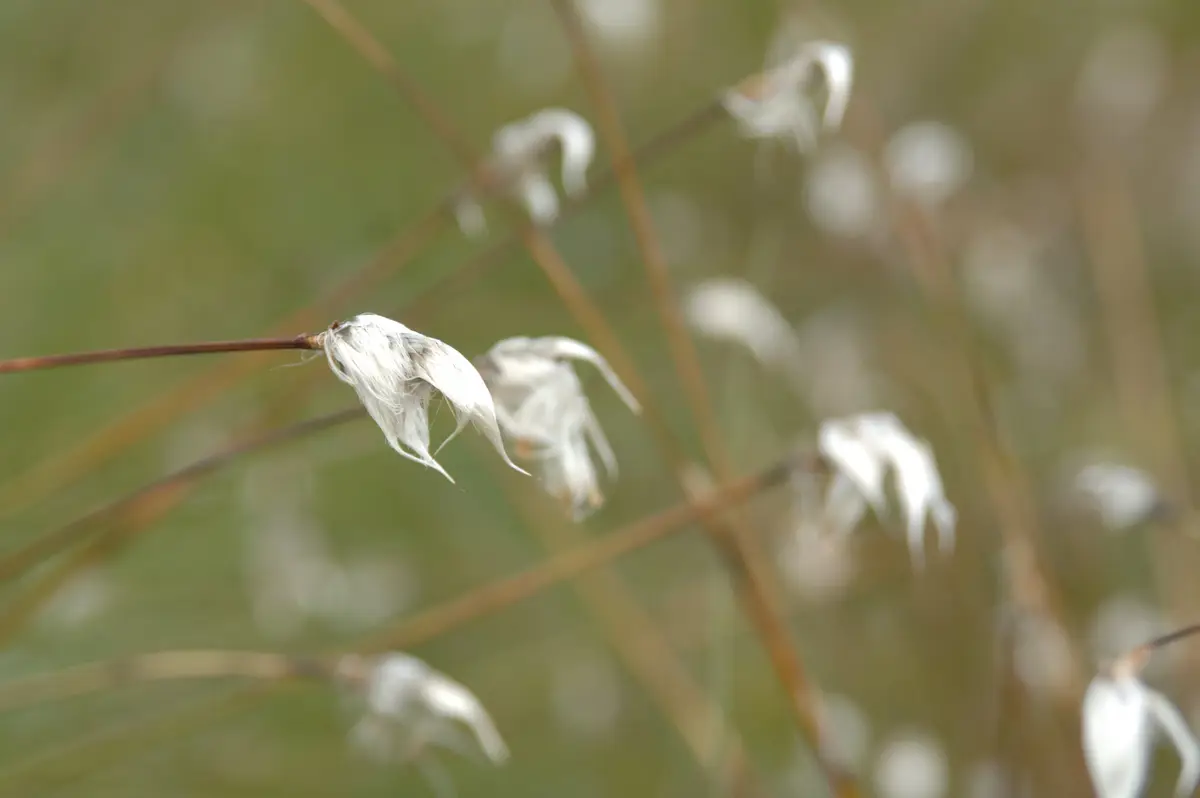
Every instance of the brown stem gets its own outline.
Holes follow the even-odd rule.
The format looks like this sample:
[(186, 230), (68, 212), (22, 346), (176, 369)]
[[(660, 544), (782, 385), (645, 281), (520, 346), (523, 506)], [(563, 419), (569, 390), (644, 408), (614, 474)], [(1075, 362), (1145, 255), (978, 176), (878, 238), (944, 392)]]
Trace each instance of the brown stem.
[(319, 336), (303, 334), (288, 338), (266, 338), (126, 348), (54, 355), (17, 358), (0, 361), (0, 374), (48, 369), (68, 366), (185, 355), (283, 350), (312, 350), (321, 348)]
[[(669, 270), (644, 195), (615, 100), (588, 40), (573, 0), (551, 0), (571, 43), (582, 78), (598, 117), (600, 135), (610, 150), (618, 186), (645, 268), (678, 376), (683, 386), (708, 460), (721, 484), (729, 480), (734, 472), (721, 435), (698, 355), (671, 283)], [(778, 600), (779, 589), (753, 534), (739, 514), (731, 513), (728, 534), (713, 535), (713, 540), (739, 586), (738, 594), (768, 654), (777, 678), (785, 689), (797, 726), (814, 752), (835, 796), (857, 796), (855, 780), (827, 758), (814, 691), (798, 654)]]
[[(727, 786), (737, 798), (764, 794), (759, 779), (746, 756), (741, 739), (703, 690), (652, 615), (641, 606), (623, 579), (614, 570), (598, 569), (575, 580), (573, 586), (590, 615), (605, 632), (620, 660), (673, 725), (703, 771), (713, 774), (714, 783)], [(513, 480), (511, 470), (498, 466), (495, 458), (487, 456), (486, 461), (512, 487), (504, 493), (512, 498), (519, 512), (527, 518), (527, 527), (537, 536), (550, 556), (580, 545), (587, 539), (581, 527), (564, 520), (560, 509), (532, 495), (528, 481)]]
[[(491, 583), (403, 622), (400, 627), (370, 638), (357, 648), (367, 652), (380, 652), (411, 647), (465, 623), (493, 613), (682, 530), (696, 518), (721, 512), (787, 480), (795, 464), (787, 459), (755, 475), (744, 477), (720, 490), (713, 491), (695, 501), (681, 503), (599, 538), (565, 551), (525, 571)], [(54, 698), (66, 697), (126, 683), (160, 679), (241, 676), (263, 679), (327, 677), (335, 671), (333, 661), (253, 652), (176, 651), (155, 653), (113, 662), (95, 663), (11, 683), (0, 688), (0, 711)]]
[[(245, 357), (220, 360), (216, 366), (137, 406), (105, 427), (85, 437), (71, 449), (39, 464), (6, 483), (0, 490), (0, 518), (42, 499), (100, 466), (115, 453), (161, 429), (183, 414), (200, 408), (219, 397), (238, 380), (256, 372), (262, 355), (250, 354)], [(431, 209), (417, 222), (402, 231), (368, 264), (332, 286), (315, 302), (289, 315), (273, 328), (281, 335), (292, 329), (318, 326), (330, 315), (339, 311), (351, 298), (369, 290), (425, 246), (444, 228), (447, 217), (440, 205)]]
[[(650, 429), (677, 479), (682, 480), (686, 463), (660, 412), (655, 407), (633, 361), (598, 307), (592, 302), (544, 233), (535, 227), (522, 227), (518, 234), (573, 317), (642, 404)], [(791, 707), (795, 708), (802, 728), (819, 753), (821, 748), (815, 725), (816, 715), (807, 682), (797, 676), (803, 673), (772, 600), (759, 588), (768, 580), (767, 572), (747, 554), (753, 544), (736, 541), (749, 539), (742, 529), (729, 529), (711, 519), (704, 519), (737, 574), (752, 575), (740, 580), (743, 605), (765, 640), (770, 658), (780, 673), (788, 672), (786, 686)], [(403, 71), (384, 47), (335, 0), (303, 0), (328, 19), (335, 17), (334, 29), (377, 70), (384, 74), (471, 172), (477, 175), (479, 161), (455, 132), (449, 129), (447, 118)], [(826, 761), (827, 773), (832, 784), (839, 785), (839, 796), (857, 795), (850, 778), (837, 771)], [(632, 166), (627, 147), (620, 153), (614, 153), (614, 162)], [(615, 172), (619, 184), (622, 174)]]
[(99, 523), (137, 512), (139, 506), (152, 504), (247, 454), (301, 438), (337, 425), (365, 417), (365, 412), (359, 405), (251, 437), (183, 467), (112, 501), (0, 557), (0, 582), (12, 580), (34, 565), (72, 545)]
[(1200, 623), (1186, 626), (1153, 639), (1137, 648), (1149, 651), (1157, 650), (1180, 640), (1194, 635), (1200, 632)]
[(275, 681), (294, 679), (332, 679), (336, 676), (337, 659), (294, 656), (267, 652), (212, 650), (181, 650), (155, 652), (121, 659), (88, 663), (0, 684), (0, 712), (6, 712), (50, 701), (66, 699), (100, 691), (153, 681), (234, 678)]
[(559, 554), (518, 574), (492, 582), (457, 598), (423, 612), (403, 622), (397, 627), (369, 638), (360, 648), (368, 652), (408, 648), (429, 640), (467, 623), (492, 614), (683, 530), (692, 522), (704, 518), (711, 518), (787, 480), (797, 464), (789, 459), (754, 475), (742, 477), (693, 501), (686, 501)]

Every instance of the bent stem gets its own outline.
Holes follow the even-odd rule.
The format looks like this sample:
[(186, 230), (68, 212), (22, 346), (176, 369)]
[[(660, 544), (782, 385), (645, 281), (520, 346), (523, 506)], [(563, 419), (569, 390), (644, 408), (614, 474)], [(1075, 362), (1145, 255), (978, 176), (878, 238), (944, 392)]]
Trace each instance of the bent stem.
[[(666, 334), (676, 372), (684, 388), (706, 457), (721, 484), (731, 479), (733, 470), (723, 442), (696, 349), (674, 294), (666, 261), (654, 227), (637, 171), (629, 155), (629, 146), (616, 103), (587, 37), (573, 0), (551, 0), (571, 43), (584, 84), (598, 115), (600, 137), (606, 141), (614, 162), (617, 182)], [(832, 792), (839, 797), (859, 794), (854, 779), (827, 758), (813, 687), (796, 650), (777, 598), (779, 589), (753, 534), (739, 514), (731, 513), (727, 528), (711, 538), (731, 571), (744, 608), (754, 626), (785, 691), (798, 728), (818, 760)]]
[[(35, 547), (48, 549), (66, 545), (84, 533), (94, 521), (120, 519), (123, 523), (111, 527), (74, 551), (0, 612), (0, 646), (12, 639), (29, 620), (72, 579), (116, 553), (180, 503), (198, 479), (244, 454), (320, 431), (365, 416), (365, 412), (356, 407), (305, 421), (256, 438), (199, 461), (149, 485), (51, 534), (49, 543), (33, 542), (26, 549)], [(26, 550), (20, 550), (4, 560), (6, 567), (21, 558), (16, 564), (26, 567), (32, 563)]]
[[(581, 575), (573, 586), (592, 619), (603, 629), (620, 659), (674, 727), (702, 770), (711, 775), (716, 790), (729, 789), (734, 796), (762, 795), (761, 784), (746, 755), (740, 736), (729, 726), (720, 708), (711, 701), (682, 661), (653, 617), (638, 602), (625, 582), (614, 570), (598, 569), (592, 573)], [(579, 545), (585, 540), (580, 527), (565, 521), (561, 515), (530, 494), (527, 482), (519, 485), (506, 470), (501, 475), (492, 457), (487, 459), (500, 478), (510, 481), (512, 489), (507, 492), (548, 554), (553, 555)]]
[[(228, 359), (138, 406), (87, 437), (71, 449), (24, 472), (0, 488), (0, 516), (7, 516), (48, 496), (51, 492), (70, 484), (101, 465), (122, 449), (158, 431), (182, 415), (200, 408), (213, 401), (240, 379), (254, 373), (259, 366), (261, 355), (251, 354), (243, 358)], [(335, 283), (316, 301), (281, 320), (273, 329), (282, 334), (289, 330), (315, 326), (325, 317), (336, 312), (353, 297), (368, 290), (409, 260), (438, 234), (449, 218), (440, 205), (431, 209), (418, 221), (402, 231), (367, 265)]]
[(158, 681), (239, 678), (267, 681), (302, 679), (313, 680), (330, 680), (337, 676), (340, 659), (297, 656), (266, 652), (211, 650), (182, 650), (156, 652), (120, 659), (89, 663), (0, 684), (0, 712), (7, 712), (39, 704), (132, 685)]
[[(492, 582), (401, 622), (394, 628), (364, 639), (355, 649), (367, 654), (410, 648), (470, 622), (492, 614), (687, 528), (695, 519), (716, 514), (787, 481), (798, 464), (789, 458), (696, 499), (676, 505), (556, 555), (526, 570)], [(336, 657), (297, 657), (261, 652), (172, 651), (147, 654), (129, 659), (89, 664), (0, 685), (0, 712), (48, 700), (78, 695), (134, 682), (179, 678), (212, 678), (238, 676), (263, 679), (322, 678), (334, 672), (354, 680), (361, 677), (361, 659), (352, 653)]]
[(114, 500), (0, 557), (0, 582), (12, 580), (34, 565), (62, 551), (79, 540), (98, 524), (139, 515), (139, 510), (175, 493), (242, 456), (304, 437), (347, 422), (366, 417), (365, 410), (358, 405), (251, 437), (189, 464)]
[[(828, 779), (839, 796), (858, 795), (851, 779), (819, 753), (823, 750), (812, 693), (773, 601), (761, 587), (770, 577), (750, 553), (750, 545), (736, 542), (750, 538), (743, 526), (731, 527), (701, 516), (737, 575), (744, 608), (760, 632), (777, 673), (781, 674), (801, 730), (821, 759)], [(566, 307), (645, 409), (647, 423), (672, 472), (686, 492), (686, 461), (657, 408), (650, 399), (646, 384), (607, 320), (586, 294), (546, 235), (540, 229), (522, 226), (518, 234)], [(471, 172), (477, 174), (479, 162), (433, 101), (406, 75), (392, 56), (337, 0), (303, 0), (316, 10), (344, 40), (390, 81)], [(627, 147), (613, 159), (630, 167)], [(621, 173), (614, 170), (619, 184)]]
[(0, 361), (0, 374), (49, 369), (59, 367), (120, 361), (203, 354), (270, 351), (277, 350), (321, 350), (320, 335), (302, 334), (288, 338), (265, 338), (169, 345), (124, 348), (55, 355), (16, 358)]

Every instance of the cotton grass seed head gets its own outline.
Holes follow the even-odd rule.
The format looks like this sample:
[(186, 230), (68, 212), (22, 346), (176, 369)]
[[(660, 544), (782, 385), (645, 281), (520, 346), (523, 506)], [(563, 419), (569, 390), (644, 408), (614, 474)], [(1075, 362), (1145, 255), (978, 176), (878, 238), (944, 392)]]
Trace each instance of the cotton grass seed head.
[(885, 477), (889, 470), (894, 474), (896, 493), (905, 522), (907, 540), (914, 566), (921, 570), (924, 564), (924, 541), (926, 520), (931, 515), (938, 532), (939, 550), (948, 551), (953, 548), (957, 515), (954, 506), (947, 501), (933, 454), (927, 442), (915, 438), (892, 413), (869, 413), (825, 422), (820, 427), (818, 446), (820, 453), (836, 469), (826, 496), (827, 516), (841, 521), (836, 526), (839, 532), (847, 532), (857, 524), (868, 506), (878, 515), (883, 513), (885, 502)]
[(453, 480), (430, 452), (429, 403), (438, 393), (452, 406), (458, 424), (438, 450), (461, 432), (472, 421), (507, 463), (522, 473), (527, 473), (511, 461), (504, 448), (492, 397), (482, 377), (466, 357), (444, 342), (417, 332), (396, 321), (369, 312), (331, 326), (319, 337), (330, 367), (339, 379), (353, 387), (364, 406), (383, 432), (390, 446), (402, 456), (436, 470), (448, 479)]
[(461, 751), (463, 726), (469, 731), (479, 749), (496, 765), (509, 759), (509, 751), (488, 713), (479, 700), (468, 688), (432, 668), (420, 659), (403, 653), (390, 653), (377, 657), (345, 656), (339, 664), (338, 676), (364, 700), (364, 711), (351, 733), (354, 743), (378, 758), (407, 760), (418, 756), (427, 746), (439, 746)]
[[(853, 60), (850, 50), (842, 44), (825, 41), (815, 41), (805, 45), (788, 61), (748, 78), (724, 93), (722, 103), (727, 111), (736, 120), (744, 136), (754, 139), (780, 139), (793, 142), (800, 152), (814, 149), (820, 128), (835, 130), (840, 126), (849, 102), (853, 81)], [(818, 112), (808, 92), (812, 84), (814, 72), (822, 74), (827, 90), (827, 99), (823, 110)]]
[(497, 416), (504, 434), (515, 442), (518, 454), (535, 462), (546, 491), (567, 503), (577, 520), (603, 503), (599, 476), (592, 459), (593, 450), (611, 480), (617, 476), (617, 459), (595, 416), (571, 361), (585, 361), (596, 367), (629, 408), (638, 413), (641, 406), (600, 354), (585, 344), (565, 337), (514, 337), (497, 342), (480, 361), (480, 370), (496, 401)]
[(1098, 798), (1136, 798), (1141, 794), (1149, 773), (1153, 740), (1158, 731), (1166, 732), (1179, 754), (1182, 765), (1175, 792), (1176, 796), (1192, 796), (1200, 777), (1200, 745), (1175, 706), (1161, 694), (1147, 686), (1137, 678), (1138, 662), (1123, 657), (1112, 667), (1094, 678), (1085, 692), (1082, 707), (1082, 734), (1085, 759)]
[(586, 174), (595, 153), (594, 133), (588, 122), (572, 111), (559, 108), (549, 108), (501, 128), (493, 136), (492, 150), (484, 167), (485, 185), (469, 187), (461, 193), (454, 206), (460, 228), (468, 235), (478, 235), (487, 228), (479, 200), (482, 193), (504, 194), (517, 198), (536, 224), (550, 224), (557, 218), (560, 209), (557, 191), (549, 177), (548, 158), (556, 148), (561, 154), (561, 172), (563, 189), (568, 196), (577, 197), (587, 190)]

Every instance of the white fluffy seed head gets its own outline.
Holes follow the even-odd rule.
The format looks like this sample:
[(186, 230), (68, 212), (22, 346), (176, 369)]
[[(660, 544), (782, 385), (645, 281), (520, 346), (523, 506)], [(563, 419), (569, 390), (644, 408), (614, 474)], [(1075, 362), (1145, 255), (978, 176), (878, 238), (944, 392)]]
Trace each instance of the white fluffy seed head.
[(511, 461), (504, 449), (492, 397), (481, 375), (461, 353), (438, 339), (421, 334), (396, 321), (366, 312), (344, 322), (334, 323), (319, 338), (331, 369), (338, 378), (353, 387), (367, 411), (384, 433), (389, 445), (401, 455), (434, 469), (453, 481), (430, 452), (428, 406), (435, 393), (442, 395), (454, 410), (458, 425), (439, 448), (458, 435), (467, 423), (473, 422), (510, 466), (525, 473)]
[[(829, 489), (827, 504), (846, 505), (848, 488), (852, 487), (878, 514), (882, 509), (885, 496), (884, 477), (889, 468), (894, 475), (898, 498), (905, 521), (907, 539), (914, 565), (919, 569), (924, 565), (924, 531), (927, 518), (931, 515), (938, 533), (940, 551), (953, 549), (957, 514), (953, 505), (947, 501), (932, 451), (926, 442), (916, 439), (892, 413), (870, 413), (824, 422), (819, 430), (818, 449), (833, 466), (836, 472)], [(862, 515), (852, 509), (838, 511), (837, 515), (856, 521)]]
[(455, 724), (463, 724), (469, 729), (483, 752), (493, 763), (500, 764), (510, 758), (507, 747), (482, 703), (468, 688), (432, 668), (418, 658), (402, 653), (391, 653), (368, 659), (352, 655), (343, 658), (339, 672), (365, 698), (365, 713), (352, 733), (356, 740), (377, 755), (388, 756), (397, 751), (410, 753), (430, 744), (453, 744)]
[[(840, 127), (850, 98), (853, 82), (853, 58), (849, 49), (841, 44), (825, 41), (815, 41), (805, 45), (788, 61), (746, 80), (724, 93), (722, 102), (727, 111), (734, 117), (744, 135), (754, 139), (791, 139), (801, 151), (810, 150), (815, 145), (819, 126), (832, 131)], [(828, 93), (824, 109), (819, 114), (805, 91), (810, 87), (814, 68), (823, 76)]]
[(617, 460), (592, 410), (581, 383), (570, 361), (586, 361), (598, 369), (613, 389), (634, 412), (640, 411), (639, 403), (601, 355), (586, 344), (564, 337), (514, 337), (497, 342), (481, 360), (482, 373), (495, 399), (500, 427), (537, 465), (546, 491), (567, 502), (577, 520), (604, 502), (592, 454), (598, 455), (610, 478), (616, 478)]
[(1192, 796), (1200, 777), (1200, 745), (1175, 706), (1161, 694), (1148, 687), (1137, 678), (1135, 663), (1123, 658), (1108, 672), (1095, 676), (1085, 693), (1082, 708), (1082, 738), (1086, 764), (1099, 798), (1138, 798), (1149, 774), (1152, 744), (1156, 731), (1162, 731), (1171, 741), (1182, 760), (1176, 788), (1176, 796)]

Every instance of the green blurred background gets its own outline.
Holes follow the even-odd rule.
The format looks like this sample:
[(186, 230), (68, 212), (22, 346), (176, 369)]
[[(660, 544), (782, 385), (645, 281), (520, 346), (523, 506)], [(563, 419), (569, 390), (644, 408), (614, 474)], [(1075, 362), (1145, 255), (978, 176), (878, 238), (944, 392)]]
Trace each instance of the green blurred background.
[[(1110, 655), (1197, 613), (1200, 543), (1192, 539), (1190, 466), (1200, 433), (1194, 300), (1200, 250), (1200, 7), (1193, 2), (915, 0), (796, 4), (706, 0), (579, 0), (581, 9), (635, 145), (712, 100), (787, 42), (822, 37), (846, 41), (856, 54), (856, 97), (844, 130), (808, 155), (745, 140), (725, 121), (641, 171), (678, 294), (712, 276), (744, 277), (772, 299), (799, 332), (809, 390), (798, 392), (737, 348), (703, 340), (700, 350), (739, 472), (764, 466), (795, 443), (811, 443), (821, 418), (884, 407), (932, 443), (960, 520), (957, 552), (916, 575), (894, 524), (870, 519), (846, 542), (799, 543), (786, 490), (753, 503), (752, 517), (777, 560), (801, 654), (824, 695), (836, 755), (861, 776), (865, 794), (902, 797), (1084, 795), (1073, 714), (1054, 703), (1064, 677), (1062, 636), (1027, 623), (1008, 637), (996, 509), (985, 488), (978, 448), (959, 415), (947, 340), (885, 211), (887, 191), (919, 203), (951, 260), (999, 419), (1038, 513), (1033, 538), (1063, 602), (1065, 633), (1089, 658)], [(463, 168), (379, 75), (297, 0), (185, 3), (4, 0), (0, 15), (0, 354), (11, 356), (141, 344), (259, 336), (364, 263), (463, 180)], [(520, 502), (549, 507), (532, 484), (507, 478), (471, 432), (439, 455), (457, 485), (392, 454), (372, 425), (359, 422), (237, 463), (210, 479), (121, 553), (70, 583), (0, 653), (0, 677), (15, 678), (79, 662), (176, 647), (305, 651), (353, 645), (360, 636), (547, 556)], [(162, 683), (49, 705), (0, 717), (0, 793), (15, 795), (427, 795), (433, 791), (414, 768), (369, 762), (346, 744), (350, 718), (333, 692), (290, 689), (249, 710), (121, 736), (120, 729), (220, 695), (229, 685)], [(502, 769), (440, 753), (459, 796), (689, 796), (726, 793), (697, 763), (567, 586), (431, 641), (413, 652), (472, 688), (488, 707), (514, 753)], [(4, 552), (227, 442), (252, 423), (279, 426), (353, 401), (320, 363), (282, 352), (214, 401), (41, 496), (28, 475), (88, 441), (98, 429), (214, 365), (200, 358), (128, 363), (4, 377), (0, 385)], [(546, 106), (564, 106), (596, 119), (553, 11), (544, 0), (351, 0), (352, 9), (482, 153), (494, 128)], [(763, 795), (825, 794), (755, 637), (738, 616), (721, 566), (697, 534), (679, 536), (623, 560), (616, 570), (744, 740)], [(582, 334), (528, 256), (516, 253), (428, 305), (413, 301), (507, 231), (503, 214), (489, 210), (490, 240), (475, 242), (450, 229), (369, 294), (339, 307), (328, 321), (368, 310), (395, 317), (474, 355), (508, 335)], [(700, 456), (631, 233), (615, 192), (605, 191), (551, 233), (566, 261), (618, 329), (693, 455)], [(641, 425), (594, 377), (587, 380), (622, 473), (581, 535), (596, 536), (682, 498)], [(1110, 535), (1067, 491), (1071, 469), (1097, 456), (1146, 468), (1180, 512), (1178, 521)], [(1200, 719), (1196, 658), (1183, 651), (1151, 680)], [(1152, 794), (1166, 794), (1176, 764), (1163, 752)], [(1121, 287), (1129, 272), (1150, 283), (1149, 302)], [(884, 141), (888, 172), (866, 156)], [(1097, 254), (1115, 264), (1098, 285)], [(4, 588), (13, 603), (29, 582)]]

